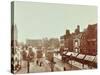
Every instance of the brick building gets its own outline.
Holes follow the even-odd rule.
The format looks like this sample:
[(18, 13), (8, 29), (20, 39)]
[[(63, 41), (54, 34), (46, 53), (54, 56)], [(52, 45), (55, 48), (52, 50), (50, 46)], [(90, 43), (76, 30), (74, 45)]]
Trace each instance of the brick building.
[(97, 53), (97, 24), (92, 24), (94, 25), (88, 25), (88, 27), (82, 32), (80, 32), (80, 28), (78, 24), (77, 27), (78, 28), (76, 28), (74, 33), (70, 33), (70, 31), (68, 30), (66, 30), (66, 34), (60, 37), (60, 44), (61, 48), (60, 46), (60, 51), (62, 54), (64, 50), (65, 52), (65, 49), (69, 51), (77, 52), (80, 53), (92, 55), (96, 55)]
[(97, 53), (97, 24), (92, 24), (94, 25), (88, 25), (87, 29), (84, 31), (81, 38), (80, 51), (82, 53), (93, 55), (96, 55)]
[(60, 40), (61, 45), (60, 43), (61, 47), (62, 52), (64, 50), (72, 51), (73, 49), (73, 40), (72, 35), (71, 35), (69, 30), (66, 30), (66, 34), (60, 37), (61, 41)]
[(77, 25), (77, 28), (76, 28), (74, 33), (72, 33), (73, 39), (73, 50), (74, 52), (78, 52), (79, 54), (80, 50), (80, 42), (82, 34), (82, 32), (80, 32), (80, 27), (81, 26)]

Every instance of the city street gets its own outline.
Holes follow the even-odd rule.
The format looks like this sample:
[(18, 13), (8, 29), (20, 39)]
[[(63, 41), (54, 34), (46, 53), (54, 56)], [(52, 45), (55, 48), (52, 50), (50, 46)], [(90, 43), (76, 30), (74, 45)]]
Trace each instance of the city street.
[[(42, 58), (43, 63), (42, 66), (36, 64), (36, 61), (32, 62), (30, 62), (30, 68), (29, 72), (31, 73), (42, 72), (50, 72), (51, 71), (50, 66), (51, 65), (47, 63), (45, 59), (46, 58)], [(54, 58), (54, 60), (56, 63), (55, 64), (54, 71), (63, 71), (63, 69), (64, 65), (65, 65), (66, 69), (67, 70), (78, 70), (78, 68), (70, 65), (70, 64), (65, 63), (67, 64), (65, 64), (64, 63), (60, 60), (56, 58)], [(27, 62), (26, 61), (22, 61), (24, 65), (22, 65), (22, 67), (17, 73), (17, 74), (22, 73), (27, 73)]]
[[(18, 73), (16, 74), (22, 73), (31, 73), (44, 72), (48, 72), (55, 71), (53, 72), (58, 71), (66, 71), (75, 70), (88, 69), (89, 68), (88, 65), (84, 65), (84, 69), (83, 66), (83, 64), (76, 61), (69, 60), (69, 61), (65, 63), (65, 62), (62, 61), (62, 57), (58, 52), (58, 54), (54, 52), (53, 55), (54, 53), (53, 58), (54, 58), (53, 61), (49, 62), (51, 61), (47, 59), (48, 55), (47, 57), (43, 51), (43, 57), (39, 58), (36, 57), (37, 53), (35, 51), (35, 55), (32, 61), (31, 60), (29, 64), (30, 64), (29, 69), (28, 68), (28, 61), (27, 60), (23, 60), (22, 58), (21, 63), (21, 69), (15, 73)], [(79, 58), (82, 58), (81, 54)], [(33, 50), (36, 51), (36, 49)], [(51, 57), (53, 56), (48, 56)], [(38, 64), (37, 62), (38, 59)], [(27, 71), (29, 70), (29, 72)]]

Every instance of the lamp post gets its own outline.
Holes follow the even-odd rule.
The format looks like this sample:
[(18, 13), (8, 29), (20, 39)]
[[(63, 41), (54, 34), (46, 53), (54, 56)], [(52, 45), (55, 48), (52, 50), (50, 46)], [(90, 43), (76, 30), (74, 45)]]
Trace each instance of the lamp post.
[(30, 51), (26, 50), (26, 55), (27, 67), (27, 73), (29, 73), (30, 65), (30, 57), (29, 52)]
[(30, 63), (31, 62), (27, 61), (27, 73), (29, 73), (30, 69)]
[(54, 61), (52, 57), (52, 60), (50, 62), (51, 72), (55, 71), (54, 70)]
[(51, 53), (51, 57), (50, 64), (51, 72), (53, 72), (54, 71), (54, 67), (56, 63), (55, 61), (54, 63), (54, 57)]
[(54, 51), (50, 49), (50, 51), (48, 48), (46, 56), (48, 57), (46, 59), (48, 60), (50, 69), (52, 73), (54, 70), (54, 64), (55, 66), (56, 62), (54, 62)]
[(32, 48), (30, 48), (26, 51), (26, 55), (27, 67), (27, 73), (29, 73), (30, 69), (30, 62), (34, 57), (34, 53), (32, 52)]

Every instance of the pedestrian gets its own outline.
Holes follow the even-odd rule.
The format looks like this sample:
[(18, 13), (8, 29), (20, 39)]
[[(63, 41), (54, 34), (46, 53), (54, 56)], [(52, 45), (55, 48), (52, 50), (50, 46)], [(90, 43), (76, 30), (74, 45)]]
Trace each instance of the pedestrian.
[(51, 61), (50, 65), (51, 63), (51, 72), (55, 71), (54, 70), (54, 65)]
[(40, 62), (40, 68), (42, 66), (42, 62)]
[(63, 71), (66, 71), (66, 67), (62, 68), (65, 70)]
[(36, 62), (38, 66), (38, 59)]

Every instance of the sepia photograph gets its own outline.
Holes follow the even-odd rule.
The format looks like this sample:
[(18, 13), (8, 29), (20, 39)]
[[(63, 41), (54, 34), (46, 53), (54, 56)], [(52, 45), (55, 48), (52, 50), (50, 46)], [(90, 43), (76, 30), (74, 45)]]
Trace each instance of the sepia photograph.
[(97, 7), (92, 5), (84, 5), (64, 4), (52, 3), (34, 2), (14, 1), (12, 1), (11, 4), (11, 72), (15, 74), (34, 73), (48, 72), (67, 71), (65, 72), (69, 71), (90, 70), (96, 69), (98, 68), (97, 57), (98, 52), (97, 47), (97, 28), (98, 24), (97, 19)]

